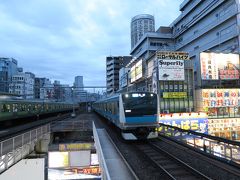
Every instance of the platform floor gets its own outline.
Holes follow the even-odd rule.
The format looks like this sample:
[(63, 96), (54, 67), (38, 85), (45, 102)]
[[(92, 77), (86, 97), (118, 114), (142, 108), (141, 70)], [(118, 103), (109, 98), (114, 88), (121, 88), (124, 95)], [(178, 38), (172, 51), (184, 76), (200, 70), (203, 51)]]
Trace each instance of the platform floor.
[[(101, 147), (98, 147), (98, 144), (97, 147), (97, 152), (102, 151), (102, 159), (103, 157), (105, 162), (108, 170), (109, 175), (112, 180), (131, 180), (136, 179), (136, 178), (129, 169), (125, 163), (124, 160), (118, 152), (116, 148), (105, 130), (106, 129), (96, 129), (97, 135), (99, 139), (99, 143)], [(97, 140), (94, 141), (97, 142)]]

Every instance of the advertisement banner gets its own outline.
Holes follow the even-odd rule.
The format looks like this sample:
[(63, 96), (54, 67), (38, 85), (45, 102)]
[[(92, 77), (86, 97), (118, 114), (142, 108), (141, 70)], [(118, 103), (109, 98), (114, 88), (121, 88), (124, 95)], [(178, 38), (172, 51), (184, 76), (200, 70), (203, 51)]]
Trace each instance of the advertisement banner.
[(157, 51), (157, 58), (160, 59), (164, 59), (177, 60), (175, 59), (182, 60), (189, 60), (189, 54), (186, 52), (182, 52), (174, 51), (176, 52), (166, 51)]
[(200, 54), (201, 74), (201, 78), (204, 80), (220, 80), (218, 79), (226, 80), (239, 79), (239, 71), (240, 67), (239, 62), (239, 55), (237, 54), (232, 54), (212, 53), (207, 53), (203, 52), (201, 53)]
[(178, 118), (164, 119), (160, 119), (159, 122), (165, 124), (166, 124), (177, 127), (183, 129), (187, 130), (191, 130), (202, 133), (207, 134), (208, 134), (208, 119), (206, 118), (194, 118), (188, 117), (190, 118)]
[(159, 76), (159, 80), (163, 80), (166, 81), (170, 80), (179, 81), (183, 81), (185, 77), (184, 74), (184, 60), (172, 60), (160, 59), (158, 60)]
[(157, 94), (157, 74), (156, 69), (153, 70), (152, 79), (152, 92)]
[(137, 62), (135, 66), (136, 70), (135, 68), (136, 77), (136, 80), (140, 79), (142, 76), (142, 60), (141, 60)]
[(142, 60), (140, 60), (133, 66), (132, 67), (130, 71), (131, 83), (141, 78), (142, 78)]
[(70, 143), (68, 144), (59, 144), (59, 151), (72, 151), (81, 150), (85, 150), (94, 149), (94, 145), (91, 143)]
[(202, 89), (201, 91), (203, 106), (203, 108), (208, 107), (225, 107), (236, 106), (240, 106), (240, 89)]
[(136, 79), (135, 66), (135, 65), (131, 67), (130, 72), (131, 83), (133, 83)]
[(180, 98), (187, 98), (187, 92), (163, 92), (163, 98), (167, 98), (165, 99), (172, 98), (177, 98), (175, 99)]

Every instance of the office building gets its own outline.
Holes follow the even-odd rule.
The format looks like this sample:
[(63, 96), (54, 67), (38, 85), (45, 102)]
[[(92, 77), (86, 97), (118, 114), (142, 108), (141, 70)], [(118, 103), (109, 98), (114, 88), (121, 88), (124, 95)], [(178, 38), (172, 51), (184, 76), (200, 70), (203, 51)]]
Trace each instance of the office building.
[(9, 83), (11, 82), (11, 78), (13, 75), (17, 74), (18, 70), (17, 72), (17, 60), (16, 60), (12, 58), (0, 58), (0, 92), (9, 92)]
[(119, 89), (119, 70), (123, 67), (124, 67), (130, 62), (132, 57), (130, 56), (108, 56), (110, 57), (106, 57), (106, 77), (107, 95), (111, 95), (118, 91)]
[(15, 75), (13, 75), (11, 79), (11, 83), (9, 85), (9, 93), (20, 95), (22, 98), (27, 99), (33, 99), (34, 97), (34, 74), (30, 73), (31, 72), (28, 72), (24, 73), (19, 73)]

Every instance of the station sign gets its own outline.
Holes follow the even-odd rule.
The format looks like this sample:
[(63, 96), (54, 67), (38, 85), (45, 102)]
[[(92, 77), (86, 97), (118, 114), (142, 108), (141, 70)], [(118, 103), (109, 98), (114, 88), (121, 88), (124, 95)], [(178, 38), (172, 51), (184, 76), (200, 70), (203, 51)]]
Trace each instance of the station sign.
[(166, 99), (172, 98), (176, 99), (183, 98), (187, 98), (187, 92), (163, 92), (163, 98)]

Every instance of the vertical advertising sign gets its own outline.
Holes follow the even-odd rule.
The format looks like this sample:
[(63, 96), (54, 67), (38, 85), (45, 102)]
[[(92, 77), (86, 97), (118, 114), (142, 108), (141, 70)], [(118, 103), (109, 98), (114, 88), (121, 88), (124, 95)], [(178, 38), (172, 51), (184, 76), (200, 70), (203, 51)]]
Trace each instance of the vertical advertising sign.
[(133, 83), (136, 79), (135, 66), (135, 65), (131, 67), (130, 72), (131, 83)]
[(152, 75), (152, 92), (157, 94), (157, 74), (156, 69), (154, 69)]
[(140, 79), (142, 76), (142, 60), (141, 60), (137, 62), (135, 66), (136, 70), (135, 68), (136, 77), (136, 80)]
[(130, 71), (131, 83), (132, 83), (137, 80), (141, 78), (142, 78), (142, 60), (140, 60), (133, 66), (132, 67)]

